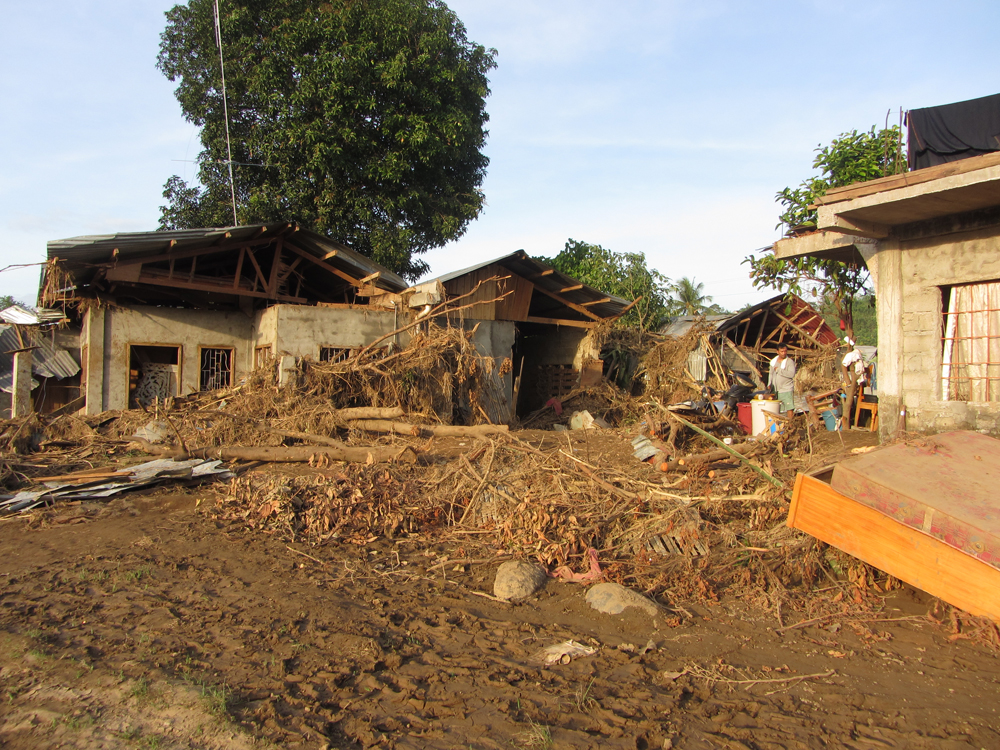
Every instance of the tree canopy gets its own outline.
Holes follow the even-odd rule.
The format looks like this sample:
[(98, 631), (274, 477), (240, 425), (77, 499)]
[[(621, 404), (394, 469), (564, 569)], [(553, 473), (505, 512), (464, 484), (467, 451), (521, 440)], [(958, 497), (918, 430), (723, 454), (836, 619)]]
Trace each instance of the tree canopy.
[[(468, 41), (463, 23), (439, 0), (227, 0), (219, 6), (238, 224), (294, 220), (347, 244), (408, 279), (419, 278), (428, 265), (414, 256), (461, 236), (485, 204), (481, 188), (489, 160), (484, 154), (488, 73), (495, 65), (496, 51)], [(168, 11), (157, 67), (178, 86), (175, 94), (187, 119), (201, 128), (202, 153), (198, 156), (200, 185), (189, 185), (176, 175), (166, 182), (160, 225), (162, 229), (232, 225), (222, 86), (212, 0), (191, 0)]]
[[(870, 131), (860, 133), (853, 131), (841, 134), (825, 147), (818, 146), (812, 168), (821, 170), (819, 174), (806, 179), (796, 188), (785, 188), (775, 196), (782, 207), (778, 227), (784, 226), (788, 236), (816, 227), (816, 210), (810, 206), (830, 189), (905, 171), (906, 163), (899, 127), (894, 126), (881, 130), (872, 127)], [(849, 336), (854, 334), (854, 302), (856, 297), (871, 291), (867, 285), (869, 278), (866, 268), (833, 260), (824, 260), (808, 257), (780, 260), (770, 252), (758, 257), (749, 256), (743, 262), (750, 265), (750, 275), (755, 288), (768, 287), (801, 295), (814, 290), (823, 304), (833, 306), (842, 328)]]
[(627, 325), (634, 325), (646, 330), (655, 330), (667, 322), (671, 314), (669, 294), (669, 279), (654, 269), (649, 268), (644, 253), (616, 253), (601, 246), (569, 239), (560, 253), (553, 258), (538, 258), (560, 271), (595, 288), (630, 301), (642, 298), (620, 321)]

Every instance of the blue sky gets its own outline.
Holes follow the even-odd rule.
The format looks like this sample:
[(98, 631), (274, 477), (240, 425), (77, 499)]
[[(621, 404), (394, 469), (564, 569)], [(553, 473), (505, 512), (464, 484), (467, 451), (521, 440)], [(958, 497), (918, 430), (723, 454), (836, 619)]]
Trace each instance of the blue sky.
[[(498, 50), (498, 68), (492, 73), (485, 211), (460, 240), (426, 255), (434, 276), (522, 248), (534, 255), (555, 255), (569, 237), (619, 251), (644, 252), (650, 265), (670, 277), (693, 276), (717, 302), (733, 309), (771, 294), (752, 290), (742, 259), (777, 239), (775, 193), (809, 176), (814, 149), (842, 132), (898, 120), (899, 109), (932, 106), (1000, 92), (999, 2), (795, 2), (535, 0), (454, 0), (448, 4), (466, 24), (470, 39)], [(0, 266), (41, 263), (47, 240), (86, 234), (156, 229), (163, 183), (174, 173), (191, 179), (199, 146), (196, 130), (182, 119), (169, 82), (154, 67), (164, 15), (172, 2), (111, 0), (41, 1), (6, 6), (0, 37)], [(33, 302), (37, 287), (38, 266), (0, 272), (0, 292)]]

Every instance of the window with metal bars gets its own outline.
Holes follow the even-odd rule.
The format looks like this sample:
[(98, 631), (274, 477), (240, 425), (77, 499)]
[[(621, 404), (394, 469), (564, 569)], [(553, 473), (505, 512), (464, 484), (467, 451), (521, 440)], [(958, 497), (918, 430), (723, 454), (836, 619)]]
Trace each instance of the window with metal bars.
[(322, 362), (336, 363), (346, 360), (352, 354), (353, 350), (349, 348), (339, 347), (332, 347), (324, 346), (320, 348), (319, 361)]
[[(319, 354), (319, 362), (337, 363), (345, 361), (359, 352), (362, 348), (329, 347), (321, 346)], [(370, 356), (374, 359), (380, 359), (386, 356), (389, 350), (388, 346), (381, 346), (371, 351)]]
[(211, 348), (205, 347), (201, 349), (200, 364), (200, 390), (204, 391), (230, 387), (232, 382), (233, 348)]
[(987, 282), (941, 287), (944, 323), (942, 369), (942, 400), (977, 402), (1000, 401), (1000, 281)]

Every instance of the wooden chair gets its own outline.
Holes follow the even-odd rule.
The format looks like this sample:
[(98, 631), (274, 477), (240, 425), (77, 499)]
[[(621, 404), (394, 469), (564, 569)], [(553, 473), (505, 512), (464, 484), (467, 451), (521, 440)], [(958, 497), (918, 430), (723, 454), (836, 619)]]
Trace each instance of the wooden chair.
[(860, 415), (864, 410), (870, 414), (869, 431), (873, 432), (877, 430), (878, 424), (878, 405), (877, 401), (867, 401), (863, 395), (859, 394), (855, 410), (854, 423), (855, 427), (860, 426)]

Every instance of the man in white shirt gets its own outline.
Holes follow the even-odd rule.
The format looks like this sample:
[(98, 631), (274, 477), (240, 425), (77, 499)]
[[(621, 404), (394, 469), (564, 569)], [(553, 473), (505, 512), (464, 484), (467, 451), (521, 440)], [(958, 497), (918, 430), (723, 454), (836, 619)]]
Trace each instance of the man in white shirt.
[(853, 410), (858, 390), (863, 387), (866, 380), (865, 371), (865, 364), (863, 356), (853, 340), (849, 337), (844, 337), (848, 350), (841, 362), (842, 377), (847, 386), (846, 397), (844, 404), (844, 424), (850, 424), (853, 420)]
[(781, 404), (781, 412), (791, 411), (794, 407), (794, 379), (796, 371), (796, 366), (793, 360), (789, 358), (787, 345), (779, 344), (776, 356), (770, 361), (768, 384), (776, 393)]

